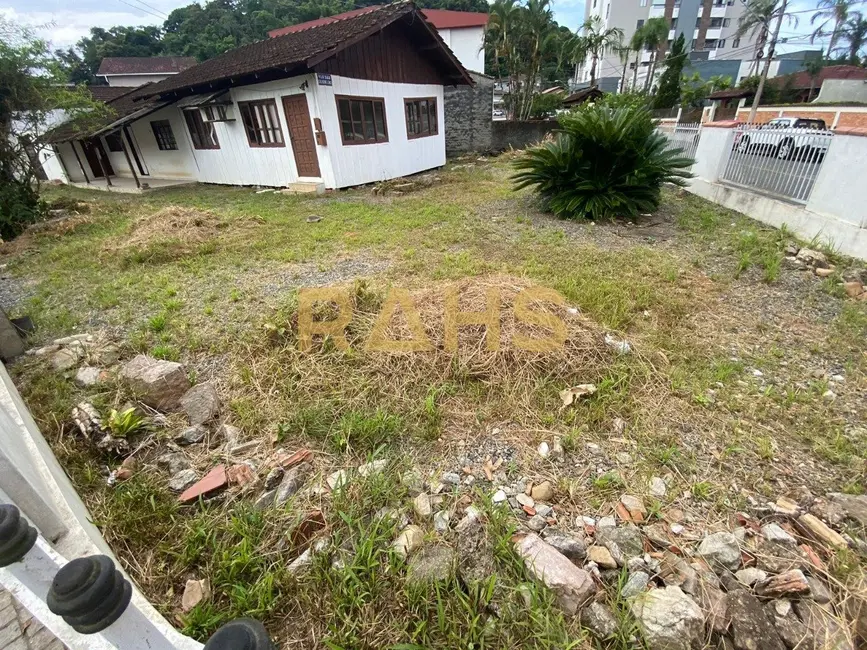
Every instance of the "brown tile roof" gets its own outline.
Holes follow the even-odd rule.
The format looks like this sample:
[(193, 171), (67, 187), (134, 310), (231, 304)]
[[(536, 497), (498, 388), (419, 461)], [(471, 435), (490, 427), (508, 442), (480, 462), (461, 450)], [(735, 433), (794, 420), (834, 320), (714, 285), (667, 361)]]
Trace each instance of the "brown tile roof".
[(707, 96), (709, 100), (721, 99), (730, 99), (751, 97), (755, 94), (754, 90), (738, 88), (733, 88), (729, 89), (714, 92)]
[(355, 14), (349, 17), (301, 31), (263, 40), (234, 49), (150, 86), (147, 92), (149, 96), (166, 94), (183, 95), (216, 90), (220, 88), (253, 83), (264, 80), (258, 75), (271, 74), (273, 79), (306, 72), (317, 63), (360, 41), (402, 18), (414, 29), (419, 30), (420, 37), (414, 40), (421, 45), (424, 39), (435, 42), (439, 47), (427, 51), (425, 55), (437, 57), (441, 68), (453, 74), (458, 73), (465, 83), (472, 85), (472, 80), (433, 27), (425, 20), (411, 0), (403, 0)]
[[(848, 65), (836, 65), (834, 66), (826, 66), (821, 69), (815, 80), (815, 88), (819, 88), (826, 79), (844, 79), (867, 80), (867, 68)], [(800, 89), (811, 87), (811, 77), (807, 71), (801, 71), (791, 74), (778, 77), (776, 81), (779, 87), (789, 83), (791, 88)]]
[[(470, 12), (436, 9), (420, 9), (427, 20), (438, 29), (445, 29), (469, 27), (482, 27), (488, 24), (489, 14), (478, 12)], [(298, 24), (275, 29), (268, 32), (269, 37), (276, 37), (301, 31), (358, 15), (379, 8), (383, 5), (372, 5), (367, 7), (356, 9), (331, 16), (324, 17)]]
[(95, 101), (109, 102), (130, 92), (131, 88), (127, 87), (90, 85), (86, 88)]
[(589, 101), (598, 99), (604, 96), (604, 91), (599, 90), (597, 86), (590, 86), (590, 87), (576, 91), (563, 100), (563, 106), (571, 106), (580, 104)]
[(172, 74), (180, 72), (198, 64), (195, 57), (158, 56), (156, 57), (107, 57), (102, 59), (97, 75), (161, 74), (165, 73)]

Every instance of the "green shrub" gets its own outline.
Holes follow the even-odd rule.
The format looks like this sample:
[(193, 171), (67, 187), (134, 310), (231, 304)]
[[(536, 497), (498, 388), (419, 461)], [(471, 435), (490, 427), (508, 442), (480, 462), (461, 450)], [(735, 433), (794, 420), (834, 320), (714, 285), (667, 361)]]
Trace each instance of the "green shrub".
[(0, 237), (4, 240), (11, 240), (22, 232), (28, 225), (37, 221), (45, 214), (45, 205), (36, 192), (29, 184), (11, 180), (6, 181), (0, 181)]
[(667, 149), (667, 138), (656, 131), (650, 112), (639, 105), (614, 109), (594, 104), (560, 118), (560, 127), (553, 141), (529, 150), (514, 163), (518, 171), (513, 177), (517, 189), (534, 187), (550, 211), (562, 218), (588, 217), (594, 219), (622, 216), (635, 217), (639, 214), (655, 210), (659, 205), (662, 183), (667, 182), (682, 186), (691, 175), (688, 170), (692, 160)]

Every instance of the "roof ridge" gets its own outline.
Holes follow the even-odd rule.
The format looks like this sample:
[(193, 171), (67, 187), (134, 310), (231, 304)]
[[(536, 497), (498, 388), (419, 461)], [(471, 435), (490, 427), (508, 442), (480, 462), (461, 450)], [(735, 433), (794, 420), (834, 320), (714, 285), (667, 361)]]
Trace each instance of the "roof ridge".
[[(329, 16), (323, 16), (318, 19), (304, 22), (315, 22), (318, 20), (334, 18), (328, 22), (310, 25), (276, 37), (277, 38), (293, 33), (299, 33), (325, 26), (331, 24), (359, 17), (378, 10), (382, 9), (391, 4), (397, 3), (387, 3), (384, 5), (371, 5), (367, 7), (359, 8), (358, 13), (354, 13), (350, 16), (346, 16), (338, 17), (341, 15)], [(351, 13), (351, 11), (343, 13)]]

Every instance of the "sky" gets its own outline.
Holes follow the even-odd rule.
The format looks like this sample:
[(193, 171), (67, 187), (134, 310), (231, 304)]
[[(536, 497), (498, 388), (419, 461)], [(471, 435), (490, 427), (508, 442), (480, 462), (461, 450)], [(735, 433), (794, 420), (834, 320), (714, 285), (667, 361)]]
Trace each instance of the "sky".
[[(17, 22), (35, 27), (38, 34), (52, 43), (52, 49), (70, 47), (81, 37), (88, 34), (90, 27), (108, 28), (117, 25), (161, 24), (171, 10), (188, 4), (193, 0), (74, 0), (0, 0), (0, 14)], [(574, 30), (583, 22), (584, 4), (583, 0), (551, 0), (555, 18), (561, 25), (565, 25)], [(781, 46), (781, 51), (791, 51), (811, 47), (803, 35), (810, 32), (810, 13), (796, 13), (801, 22), (797, 27), (784, 24), (783, 35), (797, 40), (794, 44)], [(804, 12), (815, 7), (815, 0), (791, 0), (792, 12)], [(859, 0), (859, 6), (867, 10), (867, 0)]]

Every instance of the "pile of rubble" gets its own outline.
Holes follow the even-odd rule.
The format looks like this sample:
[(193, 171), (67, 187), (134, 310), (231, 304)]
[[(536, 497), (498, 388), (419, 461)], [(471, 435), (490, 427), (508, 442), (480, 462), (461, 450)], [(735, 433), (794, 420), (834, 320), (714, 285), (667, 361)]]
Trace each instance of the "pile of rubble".
[[(799, 247), (796, 243), (790, 243), (786, 245), (784, 263), (787, 268), (794, 270), (810, 271), (819, 278), (827, 278), (833, 275), (837, 270), (824, 253), (812, 249)], [(856, 269), (847, 271), (841, 274), (841, 286), (847, 297), (859, 300), (867, 300), (867, 269)]]

